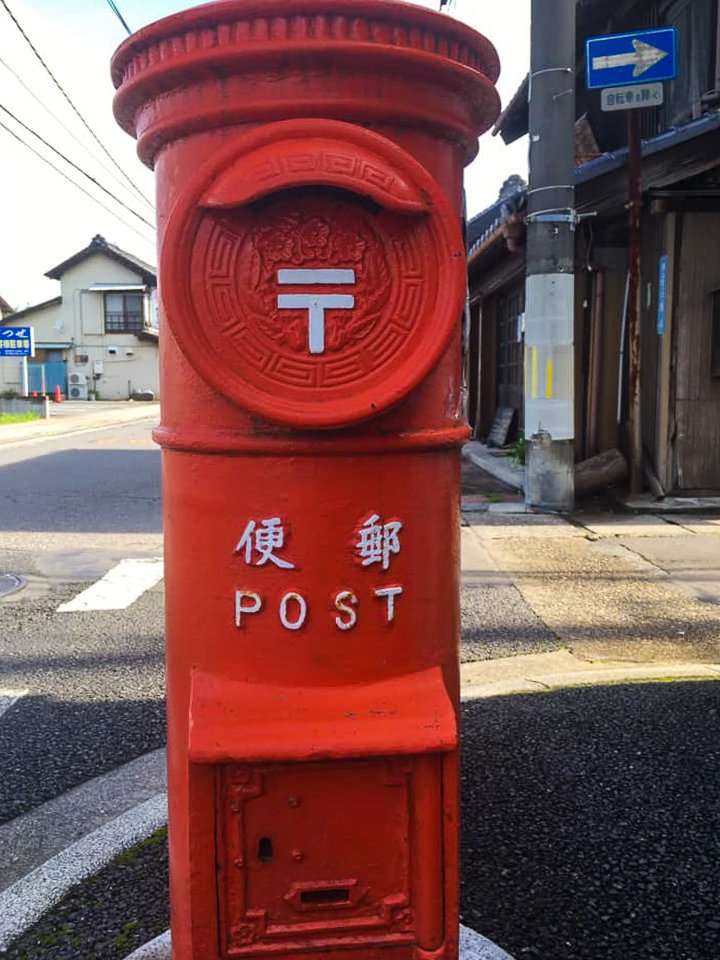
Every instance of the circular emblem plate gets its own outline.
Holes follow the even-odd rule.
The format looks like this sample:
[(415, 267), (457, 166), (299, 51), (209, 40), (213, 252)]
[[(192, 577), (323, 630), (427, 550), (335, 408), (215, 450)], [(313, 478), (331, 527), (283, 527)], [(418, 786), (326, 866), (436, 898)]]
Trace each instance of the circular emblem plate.
[(363, 129), (332, 121), (289, 121), (246, 135), (202, 172), (182, 196), (170, 220), (162, 251), (162, 295), (167, 317), (184, 353), (206, 381), (226, 396), (265, 418), (308, 429), (341, 427), (377, 415), (407, 395), (429, 371), (442, 352), (461, 313), (465, 287), (465, 257), (457, 222), (439, 187), (424, 168), (388, 140)]

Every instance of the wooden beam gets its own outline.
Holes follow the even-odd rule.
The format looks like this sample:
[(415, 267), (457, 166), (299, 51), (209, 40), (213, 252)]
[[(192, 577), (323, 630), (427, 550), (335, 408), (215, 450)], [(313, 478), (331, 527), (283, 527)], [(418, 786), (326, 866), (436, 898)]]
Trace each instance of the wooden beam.
[(650, 211), (654, 215), (662, 215), (676, 213), (720, 213), (720, 196), (690, 196), (680, 194), (674, 197), (652, 197)]

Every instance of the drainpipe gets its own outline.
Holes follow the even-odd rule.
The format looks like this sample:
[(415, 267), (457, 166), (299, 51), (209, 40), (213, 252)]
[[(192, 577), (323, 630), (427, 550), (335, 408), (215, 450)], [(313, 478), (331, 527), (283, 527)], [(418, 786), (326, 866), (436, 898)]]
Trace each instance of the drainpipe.
[(642, 152), (639, 119), (637, 110), (629, 110), (628, 115), (628, 147), (629, 213), (628, 238), (629, 278), (628, 316), (629, 364), (629, 391), (628, 396), (629, 412), (630, 458), (630, 492), (634, 495), (641, 493), (643, 486), (643, 457), (641, 411), (641, 355), (640, 332), (641, 288), (641, 223), (642, 201)]
[(590, 381), (590, 418), (588, 436), (588, 456), (593, 456), (599, 453), (599, 428), (601, 392), (602, 358), (605, 294), (605, 273), (601, 270), (597, 270), (594, 274), (594, 287), (591, 320), (592, 335), (591, 346), (592, 351)]
[(716, 31), (716, 43), (715, 66), (715, 76), (714, 87), (715, 91), (720, 91), (720, 0), (718, 0), (717, 20)]

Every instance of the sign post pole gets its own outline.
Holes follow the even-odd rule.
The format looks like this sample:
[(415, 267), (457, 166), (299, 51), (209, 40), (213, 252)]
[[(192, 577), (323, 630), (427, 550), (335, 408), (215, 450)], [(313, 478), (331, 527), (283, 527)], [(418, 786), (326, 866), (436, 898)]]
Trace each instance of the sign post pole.
[(638, 108), (660, 106), (665, 98), (661, 81), (674, 79), (678, 72), (678, 32), (676, 27), (663, 28), (592, 37), (586, 40), (586, 84), (588, 89), (602, 89), (601, 107), (606, 112), (624, 109), (627, 115), (628, 147), (628, 277), (627, 317), (629, 357), (628, 366), (628, 415), (630, 458), (630, 490), (633, 495), (640, 494), (643, 484), (643, 454), (641, 416), (641, 356), (640, 333), (642, 193), (642, 149)]

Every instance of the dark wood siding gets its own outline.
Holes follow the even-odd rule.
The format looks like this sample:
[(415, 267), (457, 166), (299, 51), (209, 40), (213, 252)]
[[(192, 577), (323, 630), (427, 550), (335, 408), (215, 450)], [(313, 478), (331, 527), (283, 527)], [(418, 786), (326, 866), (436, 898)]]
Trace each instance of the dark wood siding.
[(497, 316), (497, 407), (513, 407), (516, 411), (515, 425), (508, 439), (513, 439), (524, 424), (524, 336), (521, 332), (521, 319), (524, 312), (525, 288), (523, 283), (499, 297)]
[(675, 477), (678, 490), (720, 490), (720, 378), (712, 377), (712, 349), (713, 292), (720, 288), (720, 216), (713, 214), (685, 214), (682, 226), (676, 319), (675, 412), (676, 416)]

